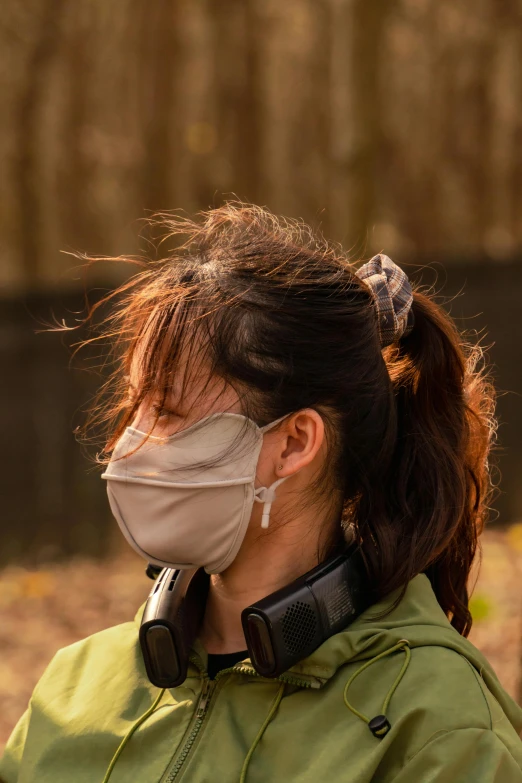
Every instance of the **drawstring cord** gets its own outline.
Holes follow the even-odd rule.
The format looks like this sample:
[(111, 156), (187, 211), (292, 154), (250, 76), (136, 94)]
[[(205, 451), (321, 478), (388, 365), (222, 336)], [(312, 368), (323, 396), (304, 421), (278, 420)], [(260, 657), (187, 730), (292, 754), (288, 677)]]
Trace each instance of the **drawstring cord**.
[[(397, 644), (368, 661), (357, 670), (348, 680), (344, 689), (344, 701), (350, 711), (367, 723), (374, 736), (381, 738), (387, 734), (391, 726), (385, 714), (389, 706), (392, 697), (405, 674), (411, 660), (411, 651), (408, 640), (400, 640)], [(377, 661), (399, 650), (404, 651), (406, 657), (400, 671), (385, 698), (382, 709), (382, 714), (370, 719), (351, 705), (347, 698), (347, 691), (357, 676)], [(285, 685), (283, 681), (280, 687), (267, 716), (249, 750), (244, 762), (239, 783), (245, 783), (249, 764), (253, 754), (267, 727), (275, 715), (283, 696)]]
[(275, 715), (276, 712), (282, 699), (286, 683), (282, 682), (268, 714), (255, 739), (249, 750), (244, 762), (239, 783), (245, 783), (248, 767), (252, 756), (264, 733), (267, 727)]
[(132, 726), (121, 742), (114, 755), (107, 770), (102, 783), (108, 783), (110, 777), (117, 761), (129, 741), (139, 726), (146, 721), (158, 706), (166, 690), (162, 689), (151, 706)]
[[(411, 657), (411, 649), (407, 640), (400, 640), (397, 644), (368, 661), (357, 670), (354, 673), (347, 682), (344, 689), (344, 702), (350, 711), (365, 722), (369, 727), (374, 736), (381, 739), (387, 734), (391, 727), (391, 725), (386, 717), (386, 712), (389, 706), (392, 696), (400, 683), (409, 665)], [(382, 709), (382, 714), (370, 719), (358, 710), (349, 702), (347, 697), (348, 689), (359, 674), (360, 674), (375, 662), (401, 649), (405, 654), (405, 660), (398, 675), (385, 698)]]
[[(125, 747), (135, 732), (150, 716), (157, 708), (164, 694), (166, 689), (162, 689), (151, 706), (132, 726), (121, 742), (114, 755), (107, 770), (102, 783), (107, 783), (118, 760)], [(283, 696), (286, 683), (282, 682), (275, 698), (271, 706), (268, 714), (250, 748), (244, 762), (239, 783), (245, 783), (247, 771), (251, 758), (267, 727), (272, 720), (276, 713)]]
[[(368, 724), (375, 737), (382, 738), (387, 734), (391, 727), (386, 715), (391, 699), (404, 676), (411, 660), (411, 649), (407, 640), (400, 640), (397, 644), (368, 661), (355, 671), (345, 685), (343, 695), (345, 704), (351, 712)], [(377, 661), (400, 650), (405, 652), (405, 660), (383, 703), (382, 714), (370, 719), (358, 710), (348, 701), (347, 694), (350, 687), (356, 677)], [(239, 783), (245, 783), (250, 761), (267, 727), (273, 719), (282, 700), (286, 684), (282, 682), (274, 699), (267, 716), (253, 742), (246, 756), (241, 773)], [(112, 758), (102, 783), (107, 783), (120, 756), (129, 741), (135, 732), (152, 714), (158, 707), (166, 689), (162, 689), (151, 706), (131, 727), (122, 740)]]

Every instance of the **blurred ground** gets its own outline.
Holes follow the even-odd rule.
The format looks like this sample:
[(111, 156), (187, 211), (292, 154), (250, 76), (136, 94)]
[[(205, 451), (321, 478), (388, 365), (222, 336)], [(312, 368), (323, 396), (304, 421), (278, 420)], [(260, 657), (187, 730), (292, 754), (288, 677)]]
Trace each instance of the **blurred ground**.
[[(13, 726), (25, 708), (33, 687), (56, 650), (103, 628), (131, 619), (148, 594), (151, 584), (144, 574), (143, 561), (130, 553), (123, 553), (103, 562), (81, 559), (53, 567), (30, 571), (12, 567), (0, 571), (0, 679), (0, 752)], [(522, 525), (516, 525), (505, 531), (488, 531), (483, 538), (483, 562), (473, 601), (475, 624), (470, 638), (490, 659), (506, 689), (516, 698), (520, 698), (520, 679), (522, 662)]]

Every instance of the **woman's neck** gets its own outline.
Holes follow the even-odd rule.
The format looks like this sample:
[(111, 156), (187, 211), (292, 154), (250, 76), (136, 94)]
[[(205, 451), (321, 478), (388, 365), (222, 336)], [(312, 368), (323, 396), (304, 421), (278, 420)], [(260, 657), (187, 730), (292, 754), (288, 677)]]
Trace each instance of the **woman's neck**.
[(199, 637), (209, 654), (224, 654), (247, 649), (241, 623), (241, 613), (244, 608), (288, 584), (317, 565), (321, 542), (318, 535), (329, 525), (318, 521), (312, 510), (304, 517), (279, 524), (274, 520), (269, 530), (260, 534), (261, 529), (253, 517), (239, 554), (226, 571), (212, 576), (204, 620)]

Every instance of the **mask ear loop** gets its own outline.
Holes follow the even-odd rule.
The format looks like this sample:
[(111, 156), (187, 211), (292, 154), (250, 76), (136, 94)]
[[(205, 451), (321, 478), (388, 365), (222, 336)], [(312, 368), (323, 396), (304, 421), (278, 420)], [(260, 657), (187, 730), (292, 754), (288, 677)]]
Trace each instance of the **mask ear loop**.
[(254, 494), (254, 499), (255, 501), (264, 503), (261, 525), (262, 529), (267, 529), (269, 526), (271, 507), (276, 495), (275, 491), (279, 485), (285, 481), (290, 476), (286, 476), (277, 480), (269, 487), (261, 487), (256, 490)]
[[(261, 487), (256, 490), (254, 494), (254, 499), (255, 501), (264, 503), (261, 525), (262, 529), (267, 529), (269, 525), (271, 508), (272, 504), (275, 499), (275, 489), (290, 476), (286, 476), (276, 481), (269, 487)], [(285, 415), (268, 424), (263, 427), (259, 428), (263, 434), (273, 428), (290, 415), (285, 413)]]

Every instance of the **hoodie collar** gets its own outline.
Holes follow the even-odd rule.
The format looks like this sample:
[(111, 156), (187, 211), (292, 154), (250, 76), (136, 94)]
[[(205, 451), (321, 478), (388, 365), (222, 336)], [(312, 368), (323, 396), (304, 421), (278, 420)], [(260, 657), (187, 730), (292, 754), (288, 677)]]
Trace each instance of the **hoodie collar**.
[[(310, 655), (289, 669), (286, 675), (292, 676), (313, 687), (319, 687), (333, 677), (338, 669), (349, 662), (363, 660), (373, 657), (406, 638), (412, 647), (419, 646), (414, 640), (427, 639), (424, 643), (441, 644), (440, 637), (441, 629), (462, 639), (451, 626), (437, 601), (427, 577), (422, 574), (411, 580), (400, 603), (391, 609), (400, 592), (392, 593), (360, 615), (346, 630), (338, 633), (328, 639)], [(200, 670), (206, 668), (206, 651), (197, 639), (193, 648), (192, 659), (198, 661)], [(234, 668), (253, 669), (248, 659)], [(139, 626), (143, 612), (143, 605), (136, 614), (135, 622)]]

